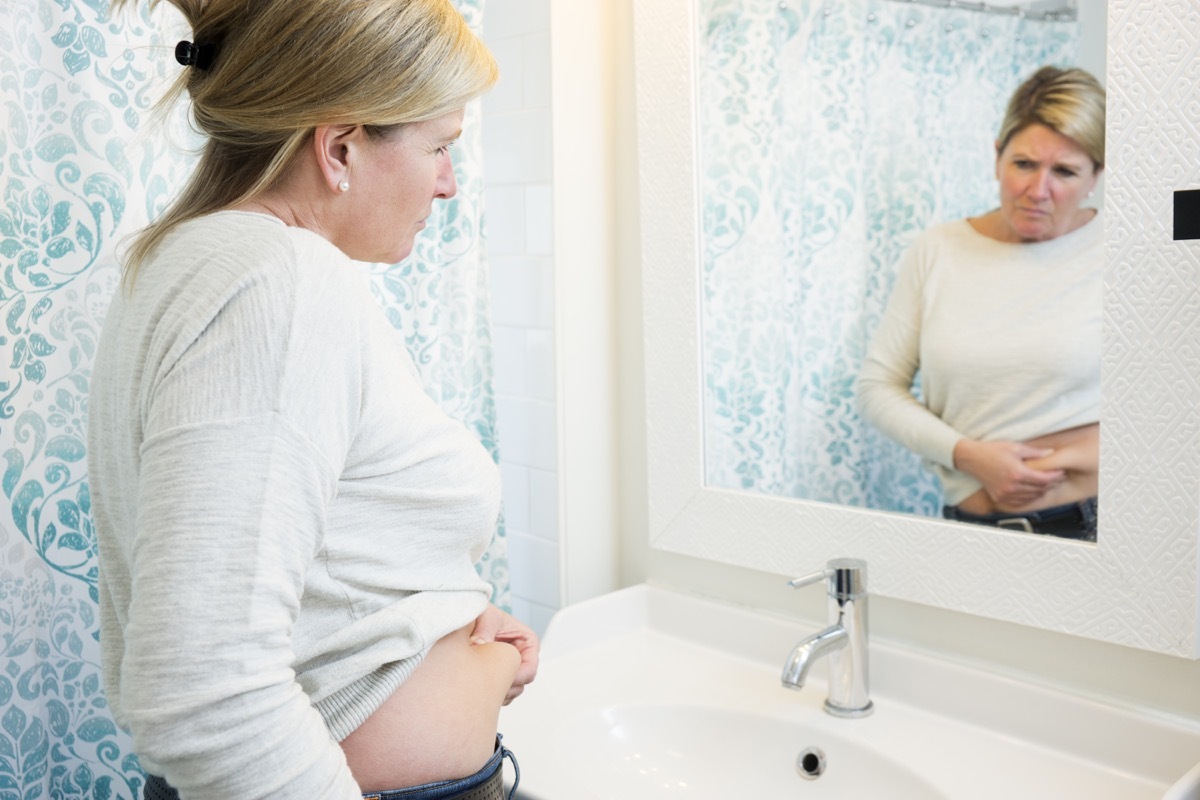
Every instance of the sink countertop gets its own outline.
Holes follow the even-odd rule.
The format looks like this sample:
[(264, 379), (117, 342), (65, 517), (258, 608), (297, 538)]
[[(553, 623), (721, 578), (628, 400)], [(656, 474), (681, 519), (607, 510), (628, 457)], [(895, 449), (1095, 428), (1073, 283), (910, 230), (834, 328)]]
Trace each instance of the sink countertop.
[[(841, 767), (877, 755), (927, 783), (948, 800), (1067, 798), (1157, 800), (1200, 759), (1200, 722), (1120, 707), (877, 641), (870, 644), (870, 674), (875, 713), (864, 719), (836, 719), (823, 712), (825, 663), (818, 662), (802, 692), (781, 687), (779, 676), (785, 657), (799, 639), (814, 631), (795, 621), (641, 584), (563, 609), (554, 617), (544, 639), (538, 679), (500, 715), (501, 730), (522, 765), (521, 796), (533, 800), (625, 800), (657, 796), (718, 797), (704, 791), (729, 776), (754, 774), (768, 793), (799, 797), (840, 797), (831, 780), (802, 781), (795, 772), (794, 758), (804, 747), (829, 745), (831, 769), (835, 750)], [(770, 744), (736, 757), (728, 747), (717, 755), (681, 752), (688, 729), (676, 729), (672, 741), (645, 748), (650, 731), (625, 727), (671, 717), (676, 712), (693, 726), (711, 718), (713, 742), (724, 736), (743, 739), (771, 728)], [(672, 770), (696, 773), (697, 780), (653, 788), (653, 781), (630, 772), (626, 756), (653, 763), (657, 781)], [(671, 731), (667, 718), (654, 730)], [(706, 758), (687, 767), (689, 757)]]

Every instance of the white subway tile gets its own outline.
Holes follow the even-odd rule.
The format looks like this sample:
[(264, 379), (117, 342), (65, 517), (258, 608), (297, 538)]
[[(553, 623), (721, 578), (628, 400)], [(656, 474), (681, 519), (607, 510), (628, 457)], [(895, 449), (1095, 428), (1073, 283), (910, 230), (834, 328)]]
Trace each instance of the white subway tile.
[(523, 621), (537, 634), (539, 638), (543, 637), (554, 614), (558, 610), (557, 606), (546, 606), (536, 603), (528, 603), (523, 610), (530, 616), (518, 618)]
[(522, 38), (523, 67), (522, 71), (523, 87), (523, 105), (527, 108), (549, 107), (551, 103), (551, 93), (550, 34), (547, 30), (528, 34)]
[(553, 277), (551, 273), (552, 266), (544, 259), (505, 257), (496, 257), (490, 263), (491, 304), (493, 324), (523, 327), (549, 327), (553, 322)]
[(558, 509), (558, 492), (557, 475), (553, 472), (535, 469), (529, 469), (525, 475), (529, 492), (529, 527), (525, 530), (537, 536), (552, 541), (558, 541), (559, 536)]
[(517, 619), (530, 627), (539, 638), (543, 638), (553, 616), (558, 609), (530, 601), (529, 599), (519, 596), (514, 592), (511, 596), (511, 614)]
[(555, 322), (555, 287), (554, 262), (552, 257), (546, 257), (538, 260), (539, 273), (538, 314), (535, 321), (528, 327), (539, 327), (549, 329), (553, 327)]
[(556, 409), (554, 403), (535, 400), (527, 400), (531, 422), (530, 456), (527, 462), (528, 466), (554, 472), (557, 464), (557, 426)]
[(527, 532), (531, 531), (530, 500), (530, 478), (528, 468), (504, 462), (503, 457), (500, 466), (505, 525), (510, 533), (514, 531)]
[(491, 278), (496, 406), (506, 527), (508, 531), (513, 613), (541, 635), (559, 605), (558, 534), (556, 473), (555, 368), (553, 344), (554, 294), (550, 63), (550, 0), (488, 0), (483, 22), (483, 37), (495, 56), (501, 73), (498, 83), (482, 100), (485, 191), (485, 231)]
[(529, 442), (532, 434), (524, 407), (520, 399), (497, 396), (495, 401), (496, 413), (497, 441), (503, 464), (515, 466), (528, 466), (528, 456), (531, 450)]
[(483, 38), (487, 41), (492, 39), (525, 34), (538, 31), (548, 31), (550, 26), (550, 17), (549, 0), (488, 0), (483, 16)]
[(542, 635), (530, 622), (534, 615), (532, 605), (529, 600), (518, 596), (514, 594), (511, 595), (511, 615), (533, 628), (540, 638)]
[(533, 398), (552, 402), (556, 400), (556, 368), (553, 332), (549, 329), (531, 329), (525, 331), (524, 336), (526, 346), (523, 376), (524, 380), (524, 393)]
[(525, 238), (526, 229), (525, 198), (526, 193), (523, 186), (510, 184), (506, 185), (489, 184), (485, 188), (485, 229), (487, 253), (489, 257), (501, 255), (521, 255), (527, 253), (527, 246)]
[(494, 325), (503, 325), (517, 327), (528, 327), (531, 320), (537, 318), (541, 292), (540, 275), (536, 261), (527, 258), (499, 257), (490, 260), (491, 311)]
[(513, 594), (543, 606), (557, 607), (560, 601), (559, 578), (559, 550), (557, 545), (538, 538), (517, 532), (508, 535), (508, 556)]
[(525, 236), (527, 252), (535, 254), (553, 255), (553, 215), (552, 188), (547, 184), (525, 186), (524, 207), (526, 229)]
[(525, 37), (509, 37), (487, 41), (487, 45), (495, 58), (499, 69), (499, 79), (490, 91), (483, 95), (482, 102), (485, 128), (489, 116), (494, 113), (518, 110), (526, 105), (525, 97), (526, 87), (529, 82), (524, 70), (526, 44)]
[(551, 471), (555, 469), (557, 456), (556, 447), (557, 443), (555, 409), (552, 403), (521, 398), (498, 396), (496, 400), (498, 442), (505, 461), (510, 464), (526, 466)]
[(498, 183), (511, 183), (550, 182), (552, 173), (550, 115), (548, 108), (492, 114), (483, 127), (482, 136), (485, 155), (485, 167), (490, 181)]
[(523, 328), (495, 325), (492, 332), (493, 348), (493, 387), (496, 394), (513, 395), (525, 395), (529, 393), (527, 368), (528, 358), (527, 331)]

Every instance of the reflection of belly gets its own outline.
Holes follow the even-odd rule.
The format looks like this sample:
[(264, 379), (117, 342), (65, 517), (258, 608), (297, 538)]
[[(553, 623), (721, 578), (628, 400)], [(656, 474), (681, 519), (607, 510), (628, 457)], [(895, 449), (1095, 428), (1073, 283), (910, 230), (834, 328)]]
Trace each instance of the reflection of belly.
[(1051, 449), (1056, 452), (1044, 459), (1032, 460), (1027, 463), (1036, 468), (1061, 468), (1084, 475), (1095, 476), (1098, 472), (1099, 422), (1037, 437), (1026, 442), (1031, 446)]
[(473, 646), (468, 639), (473, 624), (441, 638), (407, 681), (362, 725), (341, 743), (351, 770), (363, 791), (380, 791), (463, 777), (478, 771), (493, 753), (498, 713), (521, 660), (517, 650), (504, 642)]
[(1025, 444), (1055, 451), (1045, 458), (1028, 460), (1026, 464), (1035, 469), (1046, 470), (1065, 469), (1065, 481), (1035, 501), (1022, 506), (997, 505), (982, 488), (957, 506), (970, 513), (985, 514), (997, 512), (1018, 512), (1033, 511), (1079, 501), (1096, 495), (1098, 486), (1099, 448), (1099, 422), (1035, 437)]

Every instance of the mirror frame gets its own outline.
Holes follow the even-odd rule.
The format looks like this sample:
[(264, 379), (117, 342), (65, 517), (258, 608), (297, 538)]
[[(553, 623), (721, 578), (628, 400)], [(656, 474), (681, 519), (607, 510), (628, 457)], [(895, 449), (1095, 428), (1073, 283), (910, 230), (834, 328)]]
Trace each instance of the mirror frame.
[(1162, 37), (1178, 38), (1169, 25), (1136, 11), (1134, 0), (1109, 0), (1106, 245), (1099, 535), (1096, 545), (917, 517), (713, 488), (704, 483), (701, 355), (694, 31), (696, 27), (694, 0), (658, 0), (633, 5), (644, 321), (649, 535), (654, 549), (790, 576), (810, 572), (834, 557), (857, 557), (871, 563), (871, 593), (1167, 654), (1197, 658), (1198, 603), (1197, 532), (1200, 528), (1200, 374), (1200, 251), (1170, 240), (1172, 194), (1162, 189), (1198, 172), (1164, 132), (1172, 130), (1200, 131), (1200, 113), (1163, 102), (1177, 69)]

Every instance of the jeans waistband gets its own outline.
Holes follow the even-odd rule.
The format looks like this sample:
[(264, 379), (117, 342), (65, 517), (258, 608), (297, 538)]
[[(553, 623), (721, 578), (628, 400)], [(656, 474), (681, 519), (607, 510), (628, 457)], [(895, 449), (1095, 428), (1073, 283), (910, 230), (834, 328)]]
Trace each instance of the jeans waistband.
[[(513, 800), (520, 778), (520, 771), (515, 755), (502, 744), (502, 736), (497, 734), (494, 753), (480, 770), (466, 778), (434, 782), (413, 787), (363, 794), (364, 800), (503, 800), (502, 763), (506, 757), (513, 763), (514, 781), (508, 795), (508, 800)], [(160, 777), (149, 775), (143, 791), (143, 800), (179, 800), (179, 794)]]
[(1093, 496), (1084, 500), (1029, 512), (1019, 513), (999, 512), (983, 515), (963, 511), (955, 506), (943, 507), (943, 517), (947, 519), (986, 525), (1012, 530), (1090, 541), (1096, 541), (1097, 519), (1097, 498)]
[(520, 771), (514, 754), (502, 744), (502, 735), (497, 734), (494, 753), (480, 770), (472, 775), (459, 779), (433, 782), (412, 787), (363, 794), (364, 800), (503, 800), (502, 764), (505, 757), (511, 760), (514, 772), (514, 782), (508, 794), (508, 800), (513, 800), (520, 778)]

